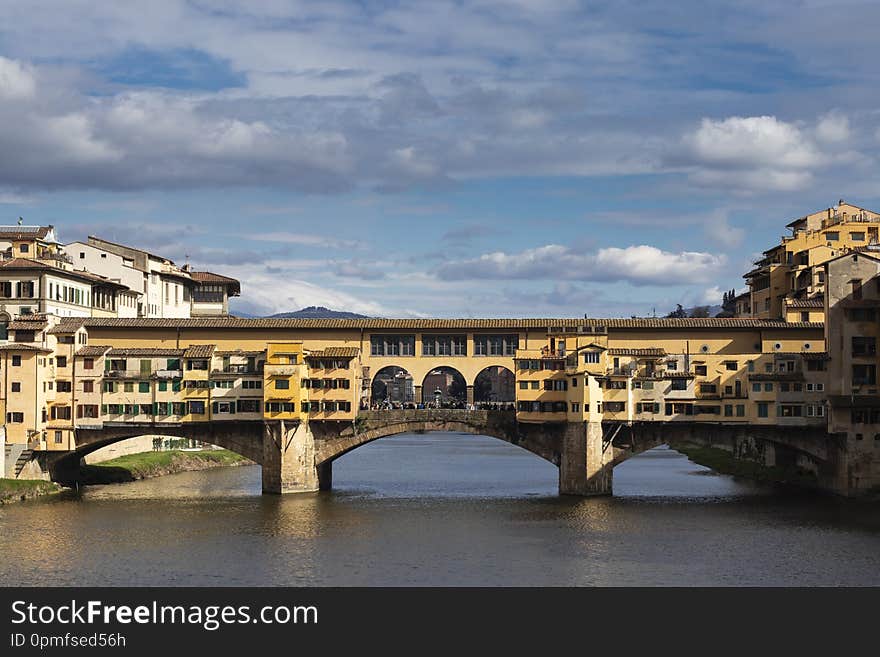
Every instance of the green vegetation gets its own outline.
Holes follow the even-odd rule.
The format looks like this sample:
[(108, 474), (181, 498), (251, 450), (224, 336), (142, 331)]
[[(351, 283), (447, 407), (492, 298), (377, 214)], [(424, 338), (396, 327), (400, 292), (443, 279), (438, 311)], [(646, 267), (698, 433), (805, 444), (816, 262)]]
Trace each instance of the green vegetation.
[(23, 480), (0, 478), (0, 504), (32, 498), (57, 492), (61, 489), (58, 485), (48, 481), (40, 480)]
[(710, 447), (682, 446), (677, 446), (673, 449), (685, 455), (693, 462), (708, 467), (717, 472), (751, 479), (763, 482), (781, 483), (811, 487), (815, 486), (817, 482), (815, 475), (811, 472), (792, 466), (765, 466), (752, 461), (735, 459), (732, 453), (722, 449)]
[(83, 466), (80, 470), (80, 483), (93, 484), (118, 483), (186, 471), (199, 470), (225, 466), (247, 465), (252, 463), (248, 459), (228, 450), (208, 450), (193, 452), (170, 450), (147, 452), (123, 456), (94, 465)]

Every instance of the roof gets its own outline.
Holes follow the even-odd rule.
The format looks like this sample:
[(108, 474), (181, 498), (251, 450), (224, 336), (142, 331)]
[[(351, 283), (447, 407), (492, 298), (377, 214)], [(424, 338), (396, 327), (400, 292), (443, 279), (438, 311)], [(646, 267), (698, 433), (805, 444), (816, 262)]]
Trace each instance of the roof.
[(652, 347), (650, 348), (612, 348), (608, 349), (608, 354), (614, 356), (654, 356), (661, 357), (667, 355), (667, 353), (664, 349)]
[(91, 345), (80, 348), (76, 353), (76, 356), (91, 357), (99, 357), (104, 355), (111, 347), (107, 345)]
[(749, 380), (754, 381), (804, 381), (804, 376), (802, 372), (769, 372), (767, 373), (753, 373), (748, 375)]
[(774, 355), (778, 357), (801, 357), (805, 360), (817, 361), (820, 360), (830, 360), (828, 353), (823, 351), (824, 352), (775, 352)]
[(28, 344), (20, 343), (8, 343), (6, 344), (0, 344), (0, 351), (29, 351), (45, 353), (51, 353), (52, 350), (43, 347), (39, 347)]
[(54, 227), (50, 226), (22, 226), (16, 225), (14, 226), (0, 226), (0, 237), (11, 240), (21, 240), (44, 239)]
[(218, 350), (214, 352), (214, 355), (219, 356), (241, 356), (252, 357), (263, 355), (267, 352), (264, 350), (240, 350)]
[(213, 355), (216, 345), (212, 344), (201, 344), (199, 345), (191, 345), (187, 347), (183, 355), (187, 358), (209, 358)]
[(124, 289), (129, 289), (124, 285), (101, 276), (82, 270), (68, 270), (52, 266), (42, 262), (26, 258), (17, 257), (6, 261), (0, 261), (0, 269), (9, 270), (39, 270), (53, 273), (53, 274), (100, 284), (112, 286)]
[(321, 350), (312, 351), (306, 355), (306, 358), (353, 358), (359, 355), (360, 349), (356, 347), (329, 347)]
[(567, 318), (417, 319), (367, 318), (357, 319), (281, 318), (246, 318), (224, 317), (182, 318), (92, 318), (75, 318), (87, 328), (122, 329), (145, 328), (169, 329), (188, 328), (212, 329), (340, 329), (390, 330), (395, 329), (423, 330), (430, 329), (457, 329), (461, 330), (480, 329), (508, 330), (533, 328), (544, 329), (561, 326), (627, 329), (661, 329), (676, 330), (691, 328), (744, 330), (767, 329), (822, 329), (822, 322), (787, 322), (780, 320), (745, 318)]
[(8, 330), (36, 331), (41, 330), (46, 327), (48, 323), (46, 320), (40, 321), (28, 321), (17, 319), (9, 323), (7, 327)]
[(86, 243), (87, 245), (119, 255), (118, 253), (102, 248), (103, 245), (124, 249), (144, 254), (153, 259), (168, 262), (173, 262), (169, 258), (137, 248), (114, 242), (96, 236), (88, 235)]
[(215, 284), (219, 284), (226, 285), (232, 288), (229, 293), (233, 296), (240, 296), (240, 282), (236, 279), (217, 274), (212, 272), (203, 271), (189, 271), (190, 275), (194, 281), (198, 283)]
[(823, 298), (814, 298), (812, 299), (789, 299), (787, 305), (791, 308), (824, 308), (824, 302)]
[(80, 329), (83, 325), (83, 318), (77, 317), (76, 318), (71, 317), (67, 318), (63, 318), (54, 326), (46, 332), (50, 334), (58, 334), (73, 333)]
[(107, 355), (111, 357), (117, 356), (128, 357), (126, 356), (135, 357), (139, 356), (148, 357), (179, 357), (183, 355), (185, 350), (181, 349), (167, 348), (111, 348)]

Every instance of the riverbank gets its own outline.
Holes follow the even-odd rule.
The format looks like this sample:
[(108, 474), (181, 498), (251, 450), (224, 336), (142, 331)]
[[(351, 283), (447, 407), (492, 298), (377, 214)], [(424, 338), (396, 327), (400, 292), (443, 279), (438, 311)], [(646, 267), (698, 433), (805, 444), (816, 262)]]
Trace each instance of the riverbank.
[(709, 468), (716, 472), (750, 479), (764, 483), (779, 483), (801, 487), (814, 488), (817, 483), (815, 475), (808, 471), (792, 466), (766, 466), (750, 461), (735, 459), (732, 453), (722, 449), (707, 447), (689, 447), (675, 446), (675, 450), (685, 455), (689, 460)]
[(0, 478), (0, 504), (5, 504), (50, 495), (58, 492), (63, 489), (55, 483), (43, 480), (24, 480)]
[(99, 464), (83, 466), (80, 470), (80, 483), (86, 485), (120, 483), (182, 472), (203, 470), (220, 467), (252, 465), (252, 461), (229, 450), (215, 450), (193, 451), (170, 450), (166, 451), (154, 451), (128, 455), (105, 461)]

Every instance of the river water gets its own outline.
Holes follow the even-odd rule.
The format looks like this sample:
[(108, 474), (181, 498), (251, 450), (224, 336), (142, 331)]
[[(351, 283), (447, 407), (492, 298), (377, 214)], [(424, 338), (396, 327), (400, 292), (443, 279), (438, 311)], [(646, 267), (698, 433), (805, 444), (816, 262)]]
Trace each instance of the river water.
[(711, 473), (670, 449), (658, 448), (630, 460), (614, 469), (614, 497), (580, 499), (556, 496), (557, 468), (524, 451), (495, 439), (456, 434), (429, 433), (383, 439), (354, 451), (335, 462), (333, 492), (278, 497), (260, 495), (260, 467), (224, 468), (70, 492), (50, 501), (31, 501), (0, 507), (0, 580), (5, 585), (685, 585), (880, 585), (880, 505), (788, 492)]

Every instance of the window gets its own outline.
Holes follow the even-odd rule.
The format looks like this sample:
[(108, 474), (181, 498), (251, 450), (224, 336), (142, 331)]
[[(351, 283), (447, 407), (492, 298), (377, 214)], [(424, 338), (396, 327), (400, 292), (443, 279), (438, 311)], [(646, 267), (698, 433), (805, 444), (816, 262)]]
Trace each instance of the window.
[(733, 415), (733, 405), (725, 405), (724, 408), (724, 416), (727, 417), (732, 417)]
[(57, 381), (57, 386), (56, 390), (59, 392), (72, 392), (72, 381)]
[(736, 405), (736, 416), (739, 417), (744, 417), (745, 415), (745, 405), (743, 404), (740, 404)]
[(835, 231), (829, 231), (825, 233), (825, 237), (827, 241), (839, 241), (839, 232)]
[(701, 376), (705, 376), (707, 373), (707, 366), (705, 365), (695, 365), (695, 374)]
[(769, 417), (768, 412), (769, 414), (769, 404), (766, 402), (759, 402), (757, 406), (758, 416), (760, 418), (765, 418)]
[(530, 384), (531, 389), (535, 390), (539, 389), (539, 381), (531, 381)]
[(609, 412), (615, 413), (624, 412), (626, 406), (625, 402), (619, 402), (606, 401), (604, 404), (604, 411)]
[(755, 381), (752, 385), (752, 391), (757, 393), (761, 392), (761, 384)]
[(583, 362), (586, 364), (596, 364), (600, 362), (600, 353), (597, 351), (587, 351), (583, 353)]
[(854, 279), (850, 281), (852, 292), (852, 298), (855, 300), (862, 300), (862, 283), (861, 279)]
[(67, 357), (65, 356), (57, 356), (56, 363), (57, 361), (57, 367), (62, 368), (68, 367), (67, 366)]
[(371, 341), (371, 356), (414, 356), (415, 346), (415, 335), (372, 335), (370, 339)]
[(513, 356), (519, 345), (519, 336), (515, 334), (505, 334), (503, 335), (478, 335), (474, 337), (474, 351), (476, 356)]
[(242, 389), (262, 389), (262, 381), (256, 380), (242, 380)]
[(260, 412), (260, 399), (239, 399), (237, 402), (237, 411), (240, 413), (256, 413)]
[(428, 356), (467, 356), (467, 340), (465, 335), (422, 335), (422, 354)]
[(94, 358), (84, 358), (83, 363), (83, 368), (89, 370), (95, 369), (94, 368)]
[(529, 382), (527, 381), (520, 381), (519, 384), (519, 389), (523, 390), (527, 390)]
[(801, 312), (801, 321), (804, 322), (809, 322), (810, 320), (809, 312)]
[(725, 365), (726, 370), (731, 371), (736, 371), (738, 368), (738, 363), (735, 361), (727, 361), (726, 360)]
[(206, 406), (204, 401), (189, 401), (188, 404), (188, 410), (189, 414), (193, 414), (198, 415), (205, 414), (205, 406)]
[(867, 385), (876, 385), (876, 366), (873, 364), (854, 364), (852, 367), (852, 386)]
[(11, 364), (13, 367), (17, 367), (21, 366), (21, 356), (19, 355), (13, 355)]
[(124, 382), (123, 384), (123, 388), (124, 392), (134, 392), (134, 382)]
[(279, 390), (287, 390), (290, 388), (290, 384), (289, 380), (283, 379), (279, 379), (275, 381), (275, 388)]
[(83, 381), (83, 392), (91, 393), (94, 392), (94, 381), (89, 379)]
[(876, 355), (876, 338), (874, 337), (853, 336), (851, 339), (852, 353), (853, 357), (872, 356)]
[(876, 313), (874, 308), (852, 308), (847, 311), (850, 320), (860, 322), (874, 322), (876, 319)]
[(138, 385), (138, 392), (143, 393), (149, 393), (150, 391), (150, 387), (149, 382), (139, 382)]
[(850, 237), (851, 241), (864, 241), (865, 239), (865, 233), (863, 232), (850, 232)]
[(7, 423), (24, 423), (24, 414), (20, 412), (7, 412)]
[(764, 391), (767, 392), (772, 392), (773, 390), (773, 383), (771, 382), (766, 382), (764, 385)]
[(704, 394), (717, 394), (717, 385), (713, 384), (700, 384), (700, 392)]
[(679, 391), (687, 390), (687, 380), (683, 378), (677, 378), (672, 380), (671, 385), (671, 390), (681, 390)]
[(11, 391), (14, 392), (21, 392), (21, 383), (19, 382), (12, 382), (11, 385)]

